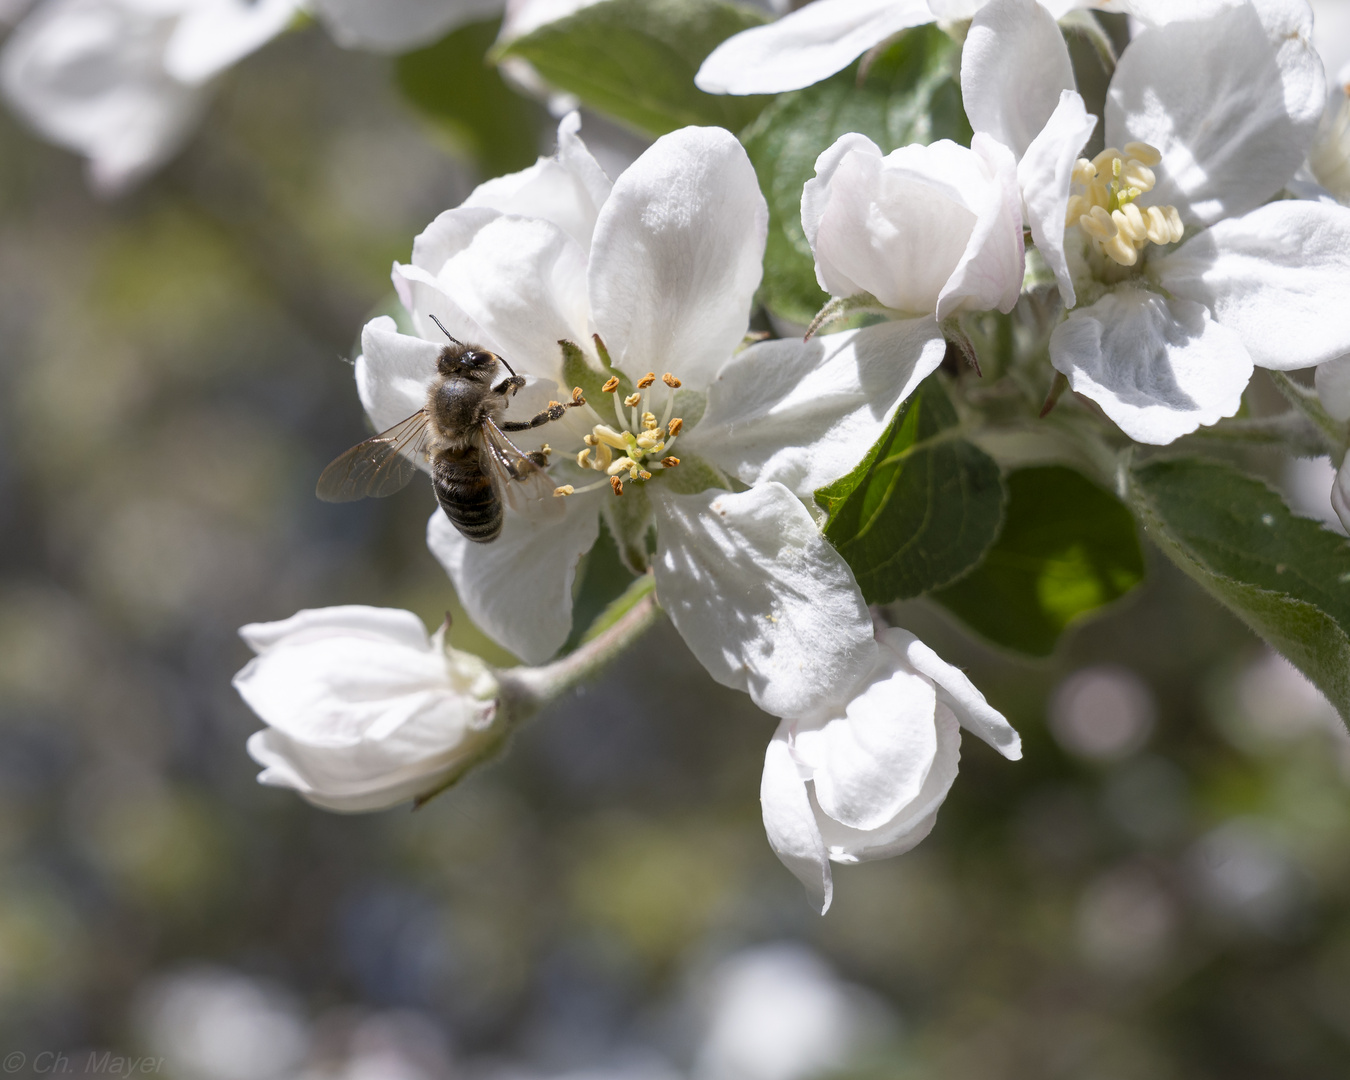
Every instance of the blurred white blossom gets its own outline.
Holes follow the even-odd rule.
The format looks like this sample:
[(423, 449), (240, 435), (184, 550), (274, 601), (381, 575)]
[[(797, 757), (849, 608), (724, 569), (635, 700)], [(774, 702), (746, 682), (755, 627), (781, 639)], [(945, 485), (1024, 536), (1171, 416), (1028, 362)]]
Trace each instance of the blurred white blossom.
[(443, 627), (429, 638), (419, 618), (404, 610), (352, 606), (303, 611), (281, 622), (244, 626), (239, 633), (258, 655), (235, 676), (234, 687), (268, 727), (249, 738), (248, 753), (265, 768), (258, 778), (262, 783), (295, 789), (307, 800), (326, 809), (353, 812), (385, 808), (431, 792), (483, 755), (500, 736), (493, 723), (499, 719), (498, 685), (491, 670), (480, 658), (445, 646)]
[(872, 1051), (897, 1025), (885, 1003), (861, 987), (843, 981), (817, 953), (796, 942), (781, 942), (745, 949), (724, 959), (690, 988), (702, 1020), (691, 1076), (693, 1080), (803, 1080), (840, 1071)]
[(174, 156), (200, 121), (220, 74), (292, 26), (307, 12), (316, 15), (343, 46), (395, 53), (434, 41), (459, 23), (501, 10), (503, 0), (45, 0), (20, 22), (0, 55), (0, 86), (13, 109), (42, 136), (87, 158), (90, 184), (99, 195), (114, 196), (129, 189)]
[(961, 726), (974, 733), (1012, 761), (1021, 757), (1020, 737), (964, 675), (907, 631), (891, 627), (880, 634), (871, 655), (871, 671), (840, 696), (813, 711), (783, 718), (768, 748), (760, 793), (767, 835), (779, 858), (802, 882), (823, 913), (830, 906), (833, 889), (830, 862), (853, 863), (904, 854), (926, 837), (957, 774)]
[[(393, 279), (419, 337), (399, 334), (388, 318), (367, 325), (356, 375), (362, 401), (377, 427), (388, 427), (422, 407), (443, 339), (433, 314), (458, 338), (491, 347), (530, 380), (508, 414), (527, 417), (572, 384), (559, 343), (566, 340), (600, 381), (601, 341), (618, 371), (639, 387), (626, 404), (617, 393), (591, 393), (590, 404), (541, 430), (556, 454), (550, 472), (562, 492), (553, 515), (508, 512), (501, 537), (489, 545), (468, 542), (438, 510), (430, 520), (427, 538), (477, 625), (532, 664), (556, 653), (571, 629), (572, 585), (579, 557), (596, 541), (602, 512), (632, 564), (646, 559), (646, 532), (656, 528), (654, 575), (659, 600), (692, 650), (718, 682), (743, 690), (775, 716), (813, 707), (867, 669), (872, 625), (852, 572), (821, 535), (804, 501), (819, 486), (847, 472), (884, 431), (900, 402), (941, 360), (944, 348), (935, 322), (901, 323), (817, 342), (768, 342), (739, 352), (760, 275), (768, 212), (745, 152), (726, 130), (689, 127), (658, 139), (612, 187), (577, 136), (575, 115), (560, 125), (558, 155), (518, 174), (489, 181), (417, 237), (411, 265), (396, 265)], [(731, 492), (727, 473), (752, 487)]]

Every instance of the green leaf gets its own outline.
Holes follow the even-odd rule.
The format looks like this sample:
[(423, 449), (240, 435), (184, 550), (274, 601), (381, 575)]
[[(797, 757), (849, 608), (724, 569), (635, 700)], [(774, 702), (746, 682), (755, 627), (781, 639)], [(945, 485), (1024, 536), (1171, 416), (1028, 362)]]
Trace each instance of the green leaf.
[(1004, 493), (999, 467), (991, 457), (961, 436), (957, 415), (937, 376), (930, 376), (899, 410), (891, 426), (852, 473), (815, 493), (816, 500), (829, 514), (823, 533), (851, 566), (868, 603), (884, 603), (921, 594), (951, 582), (979, 561), (1000, 530)]
[(539, 132), (547, 114), (541, 106), (513, 92), (485, 56), (498, 35), (500, 19), (463, 25), (434, 45), (399, 57), (396, 62), (396, 81), (402, 92), (416, 107), (435, 121), (457, 146), (473, 156), (488, 176), (520, 170), (536, 161), (539, 148)]
[(954, 584), (934, 593), (934, 598), (978, 632), (997, 644), (1031, 655), (1050, 655), (1063, 631), (1075, 621), (1124, 595), (1142, 580), (1145, 568), (1133, 518), (1127, 508), (1114, 496), (1067, 467), (1049, 466), (1017, 470), (1007, 477), (1008, 501), (1003, 528), (984, 561)]
[(657, 136), (687, 125), (715, 125), (738, 131), (754, 119), (770, 99), (760, 96), (707, 95), (695, 87), (693, 79), (704, 58), (724, 39), (765, 21), (764, 14), (721, 0), (604, 0), (515, 40), (500, 55), (525, 59), (555, 88), (575, 94), (586, 105), (648, 135)]
[(603, 523), (596, 542), (583, 559), (573, 588), (573, 620), (571, 633), (563, 649), (564, 653), (569, 652), (604, 628), (601, 624), (606, 612), (627, 591), (634, 581), (633, 573), (625, 567), (611, 532)]
[(846, 132), (864, 133), (885, 152), (913, 142), (926, 144), (944, 137), (968, 145), (972, 133), (962, 107), (959, 86), (959, 46), (935, 25), (911, 29), (876, 59), (860, 83), (857, 64), (819, 84), (777, 97), (742, 136), (769, 205), (770, 221), (761, 298), (772, 311), (802, 324), (808, 323), (829, 297), (816, 284), (812, 255), (799, 219), (802, 187), (813, 176), (816, 158)]
[(1294, 515), (1270, 487), (1220, 462), (1198, 459), (1177, 459), (1154, 462), (1132, 470), (1130, 499), (1150, 538), (1185, 572), (1300, 669), (1323, 692), (1346, 720), (1350, 715), (1350, 541), (1309, 520)]

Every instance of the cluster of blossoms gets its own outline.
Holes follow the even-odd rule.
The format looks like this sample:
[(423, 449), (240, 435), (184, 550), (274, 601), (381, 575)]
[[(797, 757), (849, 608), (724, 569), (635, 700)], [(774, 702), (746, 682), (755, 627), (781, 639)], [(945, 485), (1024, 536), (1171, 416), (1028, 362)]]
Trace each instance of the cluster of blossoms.
[[(495, 746), (534, 689), (577, 673), (575, 659), (550, 662), (571, 633), (573, 578), (604, 523), (632, 571), (649, 576), (660, 605), (708, 673), (780, 720), (766, 754), (761, 796), (769, 842), (823, 910), (831, 902), (831, 865), (899, 854), (926, 836), (956, 775), (962, 726), (1012, 760), (1020, 756), (1019, 736), (962, 673), (904, 630), (876, 627), (849, 565), (822, 535), (812, 493), (849, 472), (886, 431), (904, 400), (937, 368), (964, 315), (1013, 309), (1028, 282), (1028, 238), (1061, 301), (1048, 349), (1052, 367), (1132, 440), (1159, 446), (1236, 413), (1254, 369), (1314, 368), (1350, 354), (1350, 210), (1316, 180), (1347, 124), (1324, 118), (1328, 89), (1303, 0), (1217, 0), (1195, 5), (1113, 0), (1137, 28), (1110, 78), (1100, 154), (1083, 154), (1099, 124), (1079, 95), (1059, 19), (1074, 13), (1070, 3), (824, 0), (725, 42), (698, 76), (705, 91), (755, 93), (795, 89), (830, 75), (900, 30), (940, 18), (969, 17), (959, 74), (972, 145), (940, 141), (885, 153), (863, 134), (846, 134), (821, 154), (800, 208), (820, 287), (837, 299), (823, 314), (867, 308), (886, 321), (820, 337), (747, 343), (749, 318), (762, 270), (768, 212), (746, 153), (727, 131), (692, 126), (661, 137), (612, 184), (581, 141), (575, 113), (559, 125), (557, 154), (520, 173), (489, 181), (431, 223), (392, 276), (408, 322), (379, 317), (366, 326), (355, 374), (360, 398), (378, 430), (423, 408), (446, 332), (498, 352), (527, 380), (509, 414), (527, 417), (570, 392), (580, 402), (547, 428), (556, 498), (546, 514), (508, 511), (499, 540), (473, 544), (436, 510), (427, 539), (475, 623), (532, 667), (495, 672), (446, 648), (407, 613), (341, 608), (244, 630), (259, 655), (235, 682), (270, 728), (249, 743), (263, 776), (332, 809), (364, 810), (435, 792)], [(1350, 410), (1350, 378), (1338, 369), (1320, 380), (1330, 409)]]

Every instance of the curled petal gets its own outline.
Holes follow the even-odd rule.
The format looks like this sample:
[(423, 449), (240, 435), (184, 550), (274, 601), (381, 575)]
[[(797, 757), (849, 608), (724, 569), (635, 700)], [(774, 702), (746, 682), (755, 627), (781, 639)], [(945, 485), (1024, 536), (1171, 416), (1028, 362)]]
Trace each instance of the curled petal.
[(377, 432), (386, 430), (426, 406), (428, 385), (437, 372), (436, 363), (441, 346), (423, 339), (399, 333), (392, 317), (381, 316), (368, 323), (362, 332), (362, 353), (356, 361), (356, 384), (361, 401)]
[(1254, 365), (1238, 334), (1214, 321), (1203, 306), (1188, 300), (1170, 299), (1133, 287), (1119, 287), (1088, 308), (1075, 311), (1051, 336), (1050, 351), (1053, 366), (1068, 377), (1071, 388), (1096, 402), (1123, 431), (1136, 441), (1161, 445), (1237, 411)]
[(1096, 126), (1097, 118), (1087, 113), (1082, 99), (1076, 92), (1065, 90), (1050, 120), (1030, 144), (1018, 165), (1017, 173), (1023, 211), (1037, 249), (1055, 276), (1065, 308), (1070, 309), (1076, 305), (1076, 296), (1065, 253), (1065, 224), (1073, 165)]
[(1021, 758), (1021, 738), (1002, 714), (990, 706), (983, 695), (960, 669), (944, 661), (929, 647), (909, 632), (899, 628), (889, 628), (879, 637), (883, 645), (906, 658), (909, 664), (936, 684), (939, 698), (950, 707), (959, 723), (1011, 761)]
[(789, 743), (791, 721), (783, 720), (767, 748), (761, 787), (761, 804), (766, 833), (771, 846), (780, 860), (805, 886), (814, 905), (824, 914), (829, 908), (832, 898), (832, 875), (820, 828), (804, 782), (793, 759)]

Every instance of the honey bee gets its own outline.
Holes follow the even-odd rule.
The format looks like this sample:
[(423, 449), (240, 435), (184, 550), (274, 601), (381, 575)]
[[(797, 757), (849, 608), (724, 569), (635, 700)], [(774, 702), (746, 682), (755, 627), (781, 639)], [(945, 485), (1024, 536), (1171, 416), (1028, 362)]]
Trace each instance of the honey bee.
[[(524, 454), (505, 433), (530, 430), (562, 417), (567, 409), (586, 404), (578, 388), (569, 402), (554, 402), (528, 420), (514, 422), (500, 419), (512, 396), (527, 384), (503, 358), (479, 346), (459, 342), (432, 316), (450, 342), (437, 357), (437, 375), (428, 387), (426, 407), (387, 430), (351, 448), (328, 465), (317, 482), (316, 495), (326, 502), (346, 502), (369, 496), (384, 497), (404, 488), (418, 470), (418, 462), (429, 463), (437, 501), (450, 522), (470, 541), (485, 543), (498, 538), (504, 522), (503, 501), (521, 508), (526, 500), (551, 498), (554, 489), (546, 472), (547, 449)], [(511, 374), (494, 385), (500, 363)]]

